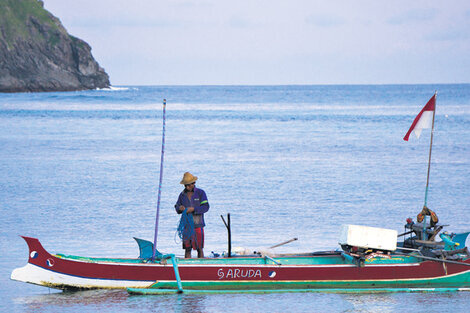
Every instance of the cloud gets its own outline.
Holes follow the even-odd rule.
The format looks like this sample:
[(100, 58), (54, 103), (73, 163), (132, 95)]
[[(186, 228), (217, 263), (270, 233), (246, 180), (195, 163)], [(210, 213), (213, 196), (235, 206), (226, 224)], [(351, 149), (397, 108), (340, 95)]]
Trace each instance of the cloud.
[(468, 30), (463, 31), (458, 29), (446, 29), (442, 30), (438, 30), (424, 36), (424, 39), (432, 41), (460, 41), (469, 40), (470, 38), (470, 34)]
[(335, 16), (317, 15), (310, 15), (305, 18), (305, 22), (312, 25), (323, 28), (329, 28), (339, 26), (345, 24), (344, 20), (340, 18)]
[[(93, 48), (93, 53), (102, 66), (111, 73), (113, 83), (147, 84), (152, 83), (199, 84), (203, 83), (226, 84), (251, 83), (255, 84), (278, 83), (328, 83), (441, 82), (468, 81), (470, 41), (470, 0), (454, 0), (448, 5), (443, 5), (440, 0), (397, 1), (387, 2), (366, 0), (354, 1), (329, 1), (295, 0), (291, 1), (247, 0), (234, 1), (206, 0), (176, 0), (166, 1), (142, 0), (131, 2), (127, 0), (83, 0), (77, 1), (47, 0), (44, 5), (61, 19), (70, 33), (87, 41)], [(439, 70), (430, 71), (428, 65), (433, 62), (439, 65)]]
[(249, 29), (257, 26), (254, 22), (248, 19), (238, 16), (234, 16), (230, 18), (229, 23), (230, 27), (236, 28)]
[(136, 28), (144, 27), (145, 28), (181, 28), (186, 26), (183, 20), (160, 19), (146, 19), (135, 17), (125, 17), (121, 16), (113, 17), (106, 17), (104, 16), (99, 18), (98, 17), (94, 17), (75, 19), (71, 20), (67, 25), (71, 27), (90, 28), (106, 28), (113, 27)]
[(420, 9), (410, 10), (394, 16), (388, 19), (387, 22), (392, 25), (400, 25), (419, 22), (425, 22), (434, 20), (437, 16), (437, 10), (433, 8), (429, 8), (425, 9)]

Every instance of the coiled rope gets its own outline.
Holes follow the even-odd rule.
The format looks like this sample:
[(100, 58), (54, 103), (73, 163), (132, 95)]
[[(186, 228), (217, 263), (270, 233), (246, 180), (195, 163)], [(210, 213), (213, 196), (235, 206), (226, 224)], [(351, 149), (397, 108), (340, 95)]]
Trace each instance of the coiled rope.
[(192, 215), (187, 213), (187, 209), (186, 209), (182, 212), (180, 220), (177, 227), (177, 231), (178, 236), (181, 240), (186, 239), (192, 239), (195, 234), (193, 217)]

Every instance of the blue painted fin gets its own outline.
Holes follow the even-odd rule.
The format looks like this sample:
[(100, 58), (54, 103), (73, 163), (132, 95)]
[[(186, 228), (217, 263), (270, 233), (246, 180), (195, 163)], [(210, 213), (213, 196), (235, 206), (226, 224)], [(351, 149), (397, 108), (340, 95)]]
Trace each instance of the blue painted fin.
[[(140, 254), (139, 257), (141, 259), (148, 259), (152, 258), (153, 254), (153, 243), (147, 240), (140, 239), (135, 237), (133, 237), (136, 241), (139, 247)], [(158, 251), (156, 251), (156, 255), (154, 256), (158, 259), (162, 259), (162, 254)]]
[(459, 248), (462, 248), (466, 246), (466, 242), (467, 236), (468, 236), (470, 232), (466, 232), (464, 233), (460, 233), (456, 234), (452, 237), (452, 241), (459, 243)]

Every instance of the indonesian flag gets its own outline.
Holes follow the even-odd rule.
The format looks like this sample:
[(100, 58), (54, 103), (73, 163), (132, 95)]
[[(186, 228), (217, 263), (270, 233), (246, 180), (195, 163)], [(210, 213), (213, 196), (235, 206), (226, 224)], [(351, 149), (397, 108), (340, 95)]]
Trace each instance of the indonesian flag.
[(410, 128), (406, 134), (403, 139), (407, 142), (412, 131), (418, 139), (423, 129), (432, 127), (433, 116), (435, 109), (436, 95), (433, 95), (431, 98), (416, 117), (413, 122)]

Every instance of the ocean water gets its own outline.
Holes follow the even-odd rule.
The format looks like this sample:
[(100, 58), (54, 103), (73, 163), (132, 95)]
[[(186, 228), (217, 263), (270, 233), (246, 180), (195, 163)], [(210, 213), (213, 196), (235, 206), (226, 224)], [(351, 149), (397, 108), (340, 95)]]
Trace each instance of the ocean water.
[(415, 117), (434, 92), (438, 92), (428, 203), (451, 232), (470, 231), (470, 84), (457, 85), (260, 86), (123, 86), (109, 90), (57, 93), (0, 94), (0, 311), (11, 312), (222, 312), (395, 312), (399, 311), (468, 312), (470, 297), (468, 292), (442, 293), (346, 294), (317, 293), (294, 294), (129, 296), (124, 290), (105, 290), (62, 292), (9, 280), (11, 271), (26, 264), (29, 250), (20, 235), (38, 237), (49, 252), (90, 256), (137, 257), (138, 250), (132, 236), (153, 240), (159, 176), (162, 129), (162, 99), (167, 98), (166, 144), (158, 241), (159, 251), (184, 255), (180, 243), (174, 239), (178, 217), (172, 208), (182, 187), (178, 184), (184, 172), (189, 171), (199, 177), (197, 185), (206, 191), (211, 207), (206, 216), (206, 254), (227, 250), (226, 230), (220, 216), (231, 213), (233, 246), (260, 249), (297, 237), (297, 241), (276, 249), (280, 252), (307, 252), (336, 248), (341, 224), (356, 224), (402, 230), (407, 217), (416, 217), (424, 202), (430, 131), (425, 129), (420, 139), (412, 138), (408, 143), (402, 139)]

